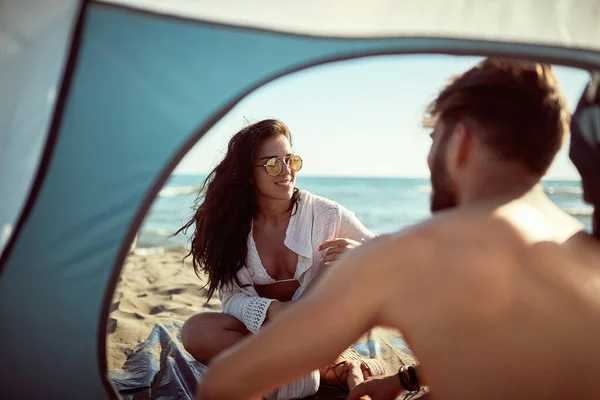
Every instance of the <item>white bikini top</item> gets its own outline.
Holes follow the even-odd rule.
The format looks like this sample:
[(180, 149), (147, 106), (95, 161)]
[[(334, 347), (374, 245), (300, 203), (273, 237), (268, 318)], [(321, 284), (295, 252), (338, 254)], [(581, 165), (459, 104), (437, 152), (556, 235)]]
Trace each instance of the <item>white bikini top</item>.
[(300, 262), (300, 258), (299, 256), (294, 277), (290, 279), (278, 280), (273, 279), (268, 273), (261, 261), (253, 236), (253, 228), (251, 228), (248, 242), (249, 244), (246, 267), (248, 268), (254, 284), (261, 285), (286, 282), (296, 281), (300, 280), (298, 275), (299, 271), (298, 265)]

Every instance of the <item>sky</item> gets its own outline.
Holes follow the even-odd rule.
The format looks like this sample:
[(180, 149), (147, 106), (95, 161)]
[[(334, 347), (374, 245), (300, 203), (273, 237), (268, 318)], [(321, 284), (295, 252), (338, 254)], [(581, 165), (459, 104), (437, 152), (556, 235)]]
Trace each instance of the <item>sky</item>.
[[(426, 105), (433, 99), (449, 77), (468, 69), (482, 58), (476, 57), (433, 55), (388, 55), (338, 62), (303, 70), (278, 79), (262, 87), (245, 98), (209, 131), (186, 156), (175, 170), (175, 174), (206, 174), (222, 159), (228, 140), (249, 121), (254, 122), (267, 118), (281, 119), (292, 131), (294, 151), (304, 159), (304, 165), (301, 174), (307, 176), (404, 177), (429, 177), (426, 159), (430, 144), (429, 131), (419, 125)], [(563, 67), (555, 67), (561, 87), (573, 111), (589, 78), (587, 71)], [(558, 155), (547, 176), (548, 179), (579, 179), (577, 171), (568, 159), (568, 142)]]

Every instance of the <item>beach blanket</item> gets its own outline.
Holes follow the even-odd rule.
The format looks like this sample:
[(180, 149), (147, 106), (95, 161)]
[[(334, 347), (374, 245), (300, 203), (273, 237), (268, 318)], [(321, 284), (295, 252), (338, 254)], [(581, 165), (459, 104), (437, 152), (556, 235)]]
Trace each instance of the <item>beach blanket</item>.
[[(171, 325), (157, 324), (145, 341), (138, 345), (134, 352), (128, 356), (122, 369), (110, 372), (110, 378), (124, 400), (159, 399), (194, 399), (196, 383), (201, 377), (206, 368), (203, 364), (196, 362), (183, 348), (180, 337), (181, 324), (176, 323)], [(357, 351), (365, 357), (376, 358), (382, 363), (388, 373), (396, 373), (400, 366), (414, 362), (414, 358), (405, 343), (400, 334), (392, 330), (380, 328), (375, 328), (364, 336), (352, 346)], [(345, 399), (346, 393), (322, 388), (316, 395), (309, 398), (313, 400), (332, 399)]]

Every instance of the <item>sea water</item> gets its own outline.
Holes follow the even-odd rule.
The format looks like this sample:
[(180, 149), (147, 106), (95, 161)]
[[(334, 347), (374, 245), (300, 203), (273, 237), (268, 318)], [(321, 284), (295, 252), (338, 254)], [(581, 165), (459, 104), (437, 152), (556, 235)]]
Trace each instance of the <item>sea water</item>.
[[(429, 205), (431, 190), (429, 179), (409, 178), (362, 178), (340, 177), (312, 177), (298, 176), (296, 186), (337, 202), (354, 212), (364, 225), (372, 231), (379, 234), (397, 231), (408, 225), (416, 223), (430, 216)], [(207, 176), (201, 175), (172, 175), (156, 198), (141, 227), (137, 244), (138, 248), (156, 248), (189, 247), (189, 239), (191, 232), (170, 237), (174, 233), (193, 216), (193, 207), (200, 185)], [(549, 180), (543, 182), (544, 189), (550, 198), (561, 208), (585, 224), (587, 230), (591, 230), (591, 220), (592, 208), (583, 202), (581, 185), (579, 181), (567, 181)]]

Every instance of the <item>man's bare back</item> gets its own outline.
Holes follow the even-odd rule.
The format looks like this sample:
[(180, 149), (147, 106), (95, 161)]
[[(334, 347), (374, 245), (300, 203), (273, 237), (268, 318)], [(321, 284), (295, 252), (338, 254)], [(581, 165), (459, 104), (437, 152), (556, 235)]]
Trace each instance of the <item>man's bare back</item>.
[[(540, 195), (537, 199), (519, 200), (499, 208), (491, 214), (485, 205), (480, 210), (458, 211), (434, 220), (416, 229), (428, 244), (421, 247), (423, 252), (430, 248), (432, 254), (421, 256), (428, 271), (426, 279), (409, 278), (412, 288), (398, 291), (398, 296), (387, 303), (379, 323), (403, 329), (410, 346), (419, 357), (422, 379), (437, 388), (431, 397), (444, 399), (461, 398), (568, 398), (591, 397), (600, 392), (596, 362), (600, 354), (600, 244), (585, 234), (578, 222), (558, 209), (546, 199), (540, 205)], [(402, 280), (403, 268), (399, 265), (384, 272)], [(410, 304), (402, 308), (397, 304)]]

